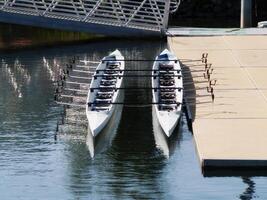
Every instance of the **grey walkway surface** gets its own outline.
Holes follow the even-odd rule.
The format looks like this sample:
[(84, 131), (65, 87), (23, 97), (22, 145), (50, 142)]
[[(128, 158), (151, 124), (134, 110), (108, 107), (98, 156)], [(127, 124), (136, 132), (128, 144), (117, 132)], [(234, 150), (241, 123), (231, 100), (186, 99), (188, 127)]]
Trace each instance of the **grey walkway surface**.
[(228, 36), (235, 35), (267, 35), (267, 28), (248, 28), (244, 29), (236, 28), (193, 28), (187, 27), (189, 28), (181, 27), (170, 27), (167, 32), (167, 35), (170, 36), (223, 36), (230, 35)]

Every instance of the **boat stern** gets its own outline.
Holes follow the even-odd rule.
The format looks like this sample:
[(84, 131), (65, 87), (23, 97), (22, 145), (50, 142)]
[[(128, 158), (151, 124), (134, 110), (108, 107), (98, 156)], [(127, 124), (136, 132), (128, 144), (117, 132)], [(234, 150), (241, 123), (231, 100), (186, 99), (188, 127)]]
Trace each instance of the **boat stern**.
[(89, 128), (93, 137), (96, 137), (106, 124), (108, 120), (109, 116), (110, 115), (106, 112), (88, 112), (87, 117), (88, 115), (89, 127)]
[(167, 112), (163, 111), (162, 113), (160, 110), (159, 114), (158, 119), (159, 117), (159, 122), (161, 126), (161, 127), (167, 136), (168, 137), (170, 137), (172, 134), (177, 125), (177, 123), (179, 119), (180, 113), (174, 112)]

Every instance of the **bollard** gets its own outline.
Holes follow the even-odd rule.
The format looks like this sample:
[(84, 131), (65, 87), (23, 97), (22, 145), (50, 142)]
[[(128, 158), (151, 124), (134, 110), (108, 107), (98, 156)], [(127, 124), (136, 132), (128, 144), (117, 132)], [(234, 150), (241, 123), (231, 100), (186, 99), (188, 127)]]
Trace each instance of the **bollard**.
[(212, 96), (212, 101), (214, 104), (215, 97), (214, 93), (212, 93), (211, 98)]
[(210, 80), (209, 83), (209, 87), (215, 86), (217, 84), (217, 80), (216, 79), (214, 80)]
[(241, 12), (240, 27), (243, 28), (251, 27), (252, 25), (252, 0), (241, 0)]

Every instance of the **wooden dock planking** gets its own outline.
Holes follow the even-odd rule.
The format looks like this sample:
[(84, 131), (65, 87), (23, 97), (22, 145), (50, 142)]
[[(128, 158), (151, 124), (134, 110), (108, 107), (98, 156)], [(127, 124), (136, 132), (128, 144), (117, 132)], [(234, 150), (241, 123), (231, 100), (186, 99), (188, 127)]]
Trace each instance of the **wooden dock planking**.
[[(216, 101), (212, 102), (204, 89), (197, 89), (194, 94), (189, 95), (196, 95), (196, 105), (194, 109), (193, 129), (196, 146), (202, 166), (207, 167), (267, 167), (267, 64), (266, 60), (267, 56), (267, 36), (215, 36), (211, 37), (169, 37), (168, 42), (171, 49), (181, 59), (186, 60), (198, 60), (204, 52), (209, 54), (208, 58), (208, 62), (213, 64), (214, 71), (211, 77), (218, 80), (217, 84), (214, 88)], [(196, 88), (205, 88), (206, 83), (202, 83), (204, 78), (200, 76), (194, 76), (198, 73), (192, 71), (202, 68), (195, 66), (202, 64), (200, 62), (183, 63), (190, 68)]]

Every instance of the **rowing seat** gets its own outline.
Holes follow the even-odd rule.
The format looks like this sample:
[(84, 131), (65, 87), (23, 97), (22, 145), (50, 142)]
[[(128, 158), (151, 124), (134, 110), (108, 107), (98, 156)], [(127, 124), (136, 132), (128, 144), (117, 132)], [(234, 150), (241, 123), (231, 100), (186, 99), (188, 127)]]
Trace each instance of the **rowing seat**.
[(115, 89), (115, 85), (101, 85), (98, 87), (102, 88), (100, 89), (105, 88), (114, 90)]
[(97, 93), (96, 97), (98, 98), (96, 99), (108, 99), (112, 98), (113, 95), (112, 94), (104, 93), (105, 94), (101, 93), (103, 94)]
[(160, 98), (164, 100), (169, 99), (170, 100), (171, 99), (172, 100), (176, 98), (176, 93), (160, 93)]
[(159, 69), (162, 70), (173, 70), (174, 69), (174, 65), (166, 64), (160, 63), (159, 65)]
[(165, 88), (161, 88), (160, 91), (161, 92), (175, 92), (175, 89), (173, 88), (169, 88), (163, 87)]
[(100, 86), (99, 92), (104, 92), (102, 93), (111, 92), (113, 93), (114, 89), (115, 88), (111, 88), (104, 86), (106, 87), (102, 87)]
[(114, 91), (103, 91), (105, 92), (101, 91), (97, 91), (99, 92), (96, 94), (103, 95), (113, 95), (114, 93)]
[(104, 74), (102, 79), (105, 80), (116, 80), (116, 76), (112, 76), (108, 74)]
[(116, 78), (115, 80), (111, 80), (103, 79), (100, 81), (105, 82), (109, 82), (113, 81), (116, 82)]
[(110, 101), (108, 102), (99, 102), (95, 101), (93, 105), (93, 107), (110, 107), (111, 103), (110, 105)]
[(101, 103), (105, 103), (109, 104), (111, 102), (112, 98), (104, 99), (96, 98), (95, 101), (97, 104)]
[(174, 80), (174, 79), (173, 75), (165, 74), (159, 76), (160, 78), (160, 80)]
[(166, 104), (162, 104), (160, 105), (159, 106), (159, 110), (167, 111), (171, 111), (175, 109), (176, 107), (177, 106)]
[(109, 75), (118, 74), (119, 72), (120, 71), (116, 71), (108, 69), (104, 71), (104, 73)]
[(119, 66), (117, 65), (111, 65), (107, 67), (107, 69), (114, 70), (118, 70), (119, 68)]
[(174, 105), (176, 104), (176, 101), (173, 99), (161, 99), (160, 103), (162, 104), (166, 104), (171, 105), (169, 104)]
[(112, 70), (116, 69), (119, 69), (120, 65), (120, 63), (115, 61), (110, 61), (112, 62), (107, 62), (107, 66), (106, 64), (107, 69), (114, 69)]
[(92, 108), (92, 111), (104, 111), (109, 110), (110, 107), (100, 107), (96, 106)]
[(103, 86), (115, 86), (116, 82), (117, 81), (107, 80), (108, 81), (101, 80), (101, 83), (99, 83)]
[(174, 80), (166, 80), (168, 81), (164, 80), (160, 80), (160, 85), (163, 86), (173, 86), (174, 84)]

